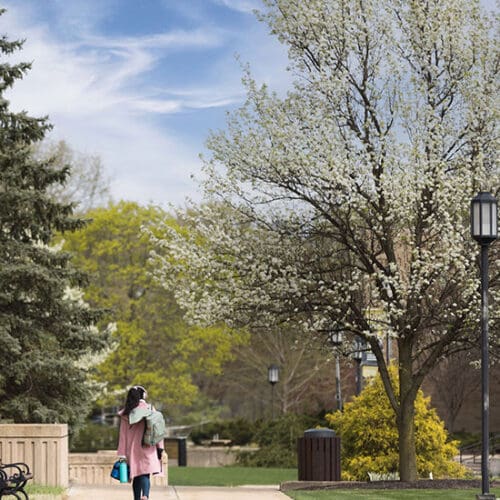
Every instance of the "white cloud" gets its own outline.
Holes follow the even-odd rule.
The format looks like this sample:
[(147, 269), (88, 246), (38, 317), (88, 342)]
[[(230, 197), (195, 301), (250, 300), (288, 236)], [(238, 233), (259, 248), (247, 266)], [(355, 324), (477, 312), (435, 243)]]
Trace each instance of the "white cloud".
[[(116, 199), (125, 198), (143, 201), (172, 202), (179, 204), (196, 189), (190, 178), (190, 174), (199, 170), (198, 150), (191, 147), (149, 118), (150, 114), (179, 112), (183, 108), (192, 108), (223, 105), (233, 100), (192, 100), (174, 94), (172, 99), (151, 99), (148, 94), (158, 92), (150, 83), (141, 82), (142, 77), (158, 63), (159, 49), (171, 48), (216, 46), (220, 41), (218, 36), (205, 33), (201, 30), (165, 33), (136, 37), (112, 38), (85, 35), (79, 42), (63, 43), (54, 38), (48, 29), (23, 22), (23, 16), (12, 6), (8, 13), (10, 23), (9, 32), (27, 39), (23, 50), (15, 55), (15, 60), (33, 60), (33, 68), (23, 80), (17, 82), (7, 96), (14, 110), (26, 109), (33, 116), (47, 115), (55, 127), (51, 137), (65, 139), (75, 148), (86, 153), (100, 155), (112, 179), (112, 194)], [(198, 95), (210, 94), (203, 91)]]
[(179, 112), (183, 107), (180, 101), (167, 100), (153, 99), (138, 99), (134, 101), (133, 100), (132, 105), (138, 110), (151, 113), (167, 114)]
[(212, 108), (227, 107), (235, 103), (240, 101), (240, 99), (234, 98), (216, 98), (204, 95), (197, 99), (174, 100), (160, 99), (138, 99), (132, 102), (131, 104), (135, 109), (149, 113), (166, 114), (178, 113), (179, 112), (190, 109), (205, 109)]
[(253, 11), (262, 7), (262, 2), (257, 0), (213, 0), (218, 4), (223, 5), (233, 10), (234, 10), (246, 13), (253, 13)]
[(164, 95), (169, 97), (163, 98), (159, 97), (155, 99), (139, 99), (134, 102), (134, 106), (139, 109), (153, 113), (174, 113), (189, 110), (203, 109), (221, 107), (226, 108), (232, 105), (239, 103), (244, 99), (245, 95), (240, 82), (233, 84), (233, 82), (228, 82), (227, 86), (223, 88), (219, 87), (199, 88), (156, 88), (155, 91), (158, 96)]
[[(199, 152), (203, 149), (202, 140), (179, 135), (160, 121), (164, 116), (189, 111), (194, 121), (198, 119), (197, 110), (228, 107), (242, 101), (244, 97), (239, 66), (232, 56), (219, 54), (216, 50), (230, 42), (246, 48), (241, 60), (258, 60), (256, 76), (260, 81), (282, 82), (274, 57), (283, 53), (277, 44), (254, 43), (263, 33), (259, 30), (246, 34), (218, 27), (175, 30), (138, 36), (106, 36), (95, 32), (93, 24), (102, 18), (95, 12), (91, 19), (81, 20), (82, 31), (78, 32), (79, 24), (72, 19), (72, 36), (62, 39), (60, 33), (37, 20), (33, 12), (21, 7), (15, 2), (0, 20), (8, 25), (9, 37), (27, 39), (24, 49), (15, 56), (16, 60), (33, 61), (33, 68), (23, 80), (17, 82), (7, 96), (14, 110), (26, 109), (33, 116), (47, 115), (55, 127), (51, 137), (64, 139), (81, 152), (100, 156), (112, 179), (112, 193), (115, 198), (181, 204), (187, 195), (196, 196), (196, 186), (190, 179), (191, 174), (197, 175), (200, 170)], [(182, 56), (187, 48), (186, 58), (195, 51), (198, 55), (209, 48), (212, 59), (207, 77), (185, 75), (185, 87), (170, 88), (152, 79), (152, 74), (158, 67), (175, 72), (175, 66), (169, 67), (169, 55)], [(60, 11), (62, 19), (70, 18), (76, 9)], [(244, 9), (248, 2), (229, 2), (233, 8)], [(207, 123), (207, 132), (219, 124)]]
[(122, 37), (108, 37), (91, 35), (83, 38), (82, 45), (86, 44), (92, 47), (101, 47), (110, 49), (117, 48), (126, 50), (149, 49), (182, 48), (196, 47), (205, 48), (220, 46), (223, 41), (215, 29), (208, 31), (201, 29), (189, 30), (177, 30), (149, 35), (130, 37), (126, 36)]
[(147, 119), (139, 119), (127, 113), (106, 114), (98, 120), (83, 122), (77, 117), (67, 114), (55, 117), (58, 124), (50, 136), (55, 139), (71, 137), (71, 143), (77, 150), (87, 154), (97, 154), (101, 157), (111, 179), (111, 190), (114, 199), (129, 199), (144, 202), (152, 201), (166, 205), (167, 203), (182, 204), (184, 199), (195, 191), (197, 187), (190, 181), (190, 174), (201, 170), (197, 151), (185, 144), (173, 134), (169, 134), (159, 128), (155, 122)]

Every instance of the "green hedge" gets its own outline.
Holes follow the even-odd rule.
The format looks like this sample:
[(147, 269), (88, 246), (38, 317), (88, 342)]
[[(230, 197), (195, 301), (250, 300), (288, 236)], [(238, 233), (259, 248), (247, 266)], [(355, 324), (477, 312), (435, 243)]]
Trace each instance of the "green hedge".
[(254, 440), (259, 447), (258, 451), (252, 453), (243, 451), (238, 454), (237, 463), (244, 466), (263, 467), (297, 468), (297, 439), (303, 436), (305, 430), (319, 426), (324, 426), (324, 422), (321, 418), (302, 415), (287, 414), (271, 421), (261, 421), (256, 423), (256, 431), (254, 436)]
[(247, 420), (239, 418), (234, 420), (214, 422), (204, 425), (199, 429), (191, 431), (190, 437), (193, 442), (198, 445), (202, 445), (206, 441), (210, 441), (214, 435), (218, 435), (220, 439), (225, 439), (230, 440), (232, 445), (239, 445), (241, 446), (249, 444), (252, 440), (255, 432), (255, 425)]
[(116, 449), (118, 441), (118, 428), (114, 426), (92, 423), (87, 423), (74, 434), (71, 436), (69, 445), (71, 452), (94, 452), (99, 450)]

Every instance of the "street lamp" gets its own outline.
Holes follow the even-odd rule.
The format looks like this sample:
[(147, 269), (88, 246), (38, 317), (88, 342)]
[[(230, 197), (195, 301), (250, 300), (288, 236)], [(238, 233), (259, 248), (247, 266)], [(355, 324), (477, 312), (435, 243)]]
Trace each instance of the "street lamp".
[(145, 288), (138, 284), (134, 283), (130, 286), (128, 293), (129, 298), (134, 299), (136, 300), (140, 298), (145, 294), (146, 290)]
[(362, 376), (361, 363), (363, 359), (363, 353), (366, 347), (365, 342), (362, 338), (356, 336), (354, 343), (354, 351), (352, 354), (352, 358), (356, 363), (357, 370), (356, 371), (356, 395), (360, 395), (362, 388)]
[(272, 420), (274, 420), (274, 388), (275, 384), (279, 381), (279, 368), (276, 364), (271, 364), (268, 368), (268, 382), (270, 383), (271, 387), (271, 408)]
[(471, 235), (481, 246), (481, 346), (482, 356), (481, 361), (482, 383), (482, 454), (481, 463), (482, 485), (482, 494), (476, 497), (483, 500), (495, 499), (495, 495), (489, 495), (489, 476), (488, 471), (489, 449), (489, 361), (488, 320), (488, 246), (497, 239), (497, 225), (498, 215), (497, 200), (491, 193), (481, 192), (471, 200)]
[[(340, 357), (338, 352), (336, 349), (335, 358), (335, 369), (336, 391), (336, 396), (337, 408), (339, 411), (343, 411), (343, 404), (341, 388), (340, 367)], [(329, 333), (329, 340), (332, 346), (338, 347), (342, 344), (343, 340), (342, 332), (335, 331)]]

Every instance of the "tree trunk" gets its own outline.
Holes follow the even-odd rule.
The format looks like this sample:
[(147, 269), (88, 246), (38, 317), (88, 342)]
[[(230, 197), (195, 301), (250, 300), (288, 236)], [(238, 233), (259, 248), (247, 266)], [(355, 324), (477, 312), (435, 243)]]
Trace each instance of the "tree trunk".
[(401, 481), (415, 481), (417, 478), (415, 437), (414, 412), (414, 398), (407, 398), (401, 402), (400, 413), (398, 420), (399, 442), (399, 469)]
[(401, 481), (415, 481), (417, 477), (415, 435), (415, 424), (414, 420), (415, 412), (415, 401), (417, 392), (412, 371), (412, 346), (410, 341), (406, 341), (403, 338), (399, 345), (399, 352), (400, 356), (399, 363), (399, 397), (400, 403), (397, 421), (399, 438), (399, 469)]

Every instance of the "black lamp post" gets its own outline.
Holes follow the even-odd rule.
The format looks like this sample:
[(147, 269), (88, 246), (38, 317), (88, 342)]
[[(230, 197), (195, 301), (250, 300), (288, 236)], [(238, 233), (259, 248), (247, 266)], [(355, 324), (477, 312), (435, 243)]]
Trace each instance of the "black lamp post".
[(481, 361), (482, 383), (482, 454), (481, 463), (482, 485), (482, 495), (478, 495), (477, 499), (495, 499), (495, 495), (489, 495), (489, 475), (488, 471), (489, 449), (489, 361), (488, 320), (488, 246), (497, 239), (497, 225), (498, 215), (497, 200), (491, 193), (481, 192), (471, 200), (471, 235), (481, 246), (481, 346), (482, 356)]
[(271, 387), (271, 412), (272, 418), (274, 421), (274, 388), (275, 384), (279, 381), (279, 368), (276, 364), (271, 364), (268, 368), (268, 382), (270, 383)]
[[(343, 403), (341, 387), (340, 361), (339, 353), (336, 350), (335, 357), (335, 371), (336, 391), (336, 395), (337, 409), (342, 412), (343, 410)], [(342, 332), (335, 331), (330, 333), (329, 338), (330, 343), (334, 347), (338, 347), (342, 344), (343, 340)]]
[(354, 351), (352, 354), (352, 358), (356, 363), (356, 395), (360, 395), (362, 388), (362, 376), (361, 363), (363, 359), (363, 352), (365, 349), (365, 344), (364, 340), (357, 336), (354, 342)]

